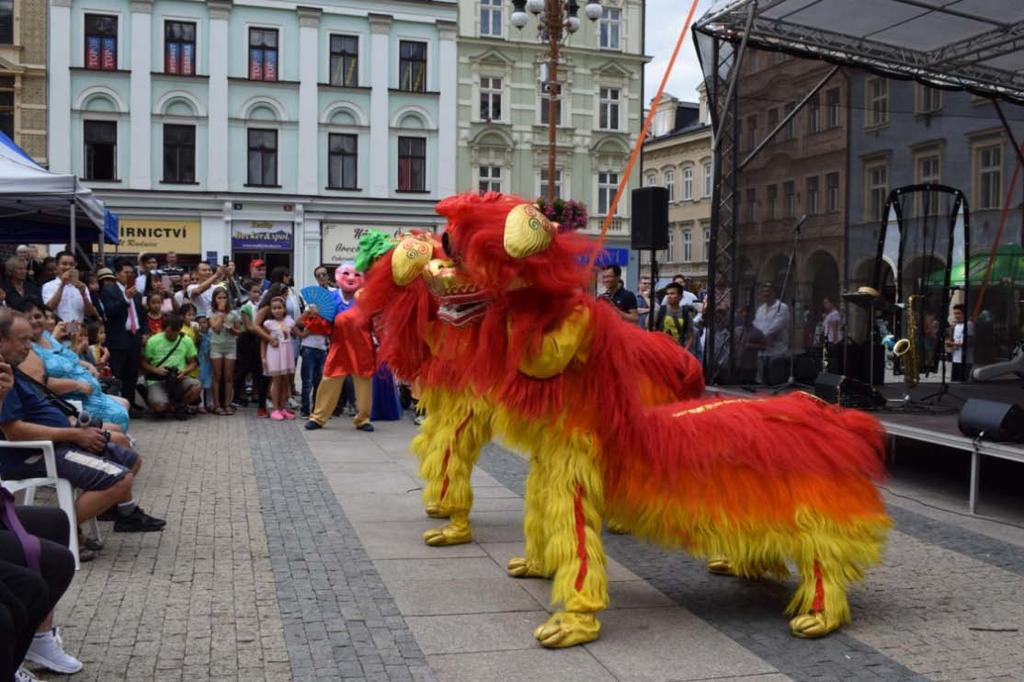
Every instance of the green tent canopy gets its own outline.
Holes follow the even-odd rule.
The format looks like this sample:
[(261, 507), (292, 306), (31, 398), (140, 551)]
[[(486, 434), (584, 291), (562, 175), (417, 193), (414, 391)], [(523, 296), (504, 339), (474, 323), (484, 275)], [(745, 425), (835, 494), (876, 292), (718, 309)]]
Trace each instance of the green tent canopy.
[[(997, 250), (989, 280), (990, 285), (1005, 284), (1015, 286), (1024, 286), (1024, 248), (1018, 245), (1008, 244), (1002, 246)], [(973, 255), (969, 261), (969, 286), (980, 286), (984, 279), (990, 254), (986, 253)], [(950, 276), (950, 285), (955, 286), (965, 286), (965, 264), (961, 262), (953, 266)], [(945, 269), (939, 269), (930, 274), (927, 280), (928, 286), (942, 287), (945, 282)]]

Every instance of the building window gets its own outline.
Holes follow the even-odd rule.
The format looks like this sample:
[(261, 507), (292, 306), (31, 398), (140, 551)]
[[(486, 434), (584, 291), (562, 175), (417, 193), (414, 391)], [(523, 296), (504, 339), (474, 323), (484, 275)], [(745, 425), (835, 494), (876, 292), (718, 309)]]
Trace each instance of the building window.
[(91, 180), (101, 180), (112, 181), (116, 179), (117, 122), (108, 121), (84, 121), (83, 128), (83, 135), (85, 147), (85, 178)]
[(163, 183), (195, 183), (195, 126), (164, 124), (163, 129), (163, 150), (164, 154), (163, 177)]
[(795, 189), (795, 183), (792, 181), (783, 182), (783, 191), (784, 201), (785, 217), (794, 217), (796, 214), (796, 209), (797, 199)]
[(888, 167), (885, 162), (869, 164), (865, 166), (866, 194), (865, 199), (865, 220), (870, 221), (880, 221), (886, 218), (883, 214), (888, 193)]
[(426, 92), (427, 61), (427, 44), (423, 42), (409, 41), (400, 41), (399, 86), (400, 90), (412, 92)]
[(14, 40), (13, 34), (14, 22), (14, 4), (13, 0), (0, 0), (0, 44), (13, 44)]
[(355, 36), (333, 35), (330, 38), (330, 84), (335, 86), (356, 87), (359, 83), (358, 65), (359, 61), (359, 38)]
[(480, 84), (480, 119), (486, 121), (500, 121), (502, 118), (502, 79), (494, 77), (481, 77)]
[(488, 192), (501, 192), (501, 168), (498, 166), (479, 166), (478, 187), (481, 194)]
[(675, 190), (674, 171), (666, 171), (665, 176), (665, 186), (668, 191), (668, 202), (675, 202)]
[(690, 229), (685, 229), (682, 234), (683, 251), (682, 256), (682, 261), (688, 263), (692, 261), (692, 233)]
[(562, 108), (561, 85), (549, 86), (549, 83), (541, 83), (540, 102), (540, 118), (542, 124), (547, 125), (549, 121), (549, 109), (550, 95), (548, 91), (549, 87), (555, 87), (555, 108), (556, 112), (555, 121), (556, 125), (562, 125)]
[(685, 201), (689, 201), (693, 199), (693, 166), (686, 166), (682, 172), (682, 199)]
[(674, 260), (676, 251), (676, 234), (673, 226), (670, 225), (668, 231), (668, 249), (659, 251), (658, 257), (663, 262), (668, 262)]
[(778, 189), (776, 185), (769, 185), (767, 188), (767, 220), (773, 220), (777, 218), (777, 195)]
[(756, 209), (756, 188), (748, 188), (746, 191), (747, 215), (747, 221), (751, 222), (755, 222), (757, 218)]
[(710, 242), (711, 232), (709, 227), (703, 227), (703, 257), (705, 261), (710, 261)]
[(502, 34), (502, 10), (501, 8), (502, 0), (480, 0), (480, 36), (500, 37)]
[(599, 29), (599, 44), (601, 49), (609, 49), (616, 50), (620, 49), (621, 25), (621, 10), (617, 8), (603, 8)]
[(932, 114), (942, 109), (942, 91), (936, 88), (932, 88), (919, 84), (915, 84), (915, 114)]
[(757, 136), (758, 118), (755, 114), (747, 118), (748, 147), (749, 150), (753, 150), (756, 146), (758, 142)]
[(85, 22), (85, 68), (91, 70), (100, 70), (113, 71), (117, 69), (118, 34), (118, 17), (109, 15), (86, 14), (84, 18)]
[[(795, 138), (796, 134), (796, 130), (795, 126), (796, 122), (796, 117), (795, 115), (789, 118), (784, 128), (784, 140), (791, 140)], [(795, 103), (788, 103), (785, 108), (785, 114), (788, 116), (795, 108)]]
[(982, 209), (1000, 208), (1002, 199), (1002, 163), (1001, 144), (989, 144), (975, 148), (977, 174), (975, 184), (978, 189), (977, 208)]
[(866, 83), (867, 91), (867, 126), (878, 126), (889, 122), (889, 85), (887, 79), (877, 78), (869, 78)]
[(615, 88), (600, 88), (599, 128), (605, 130), (619, 130), (620, 95), (620, 90)]
[(821, 131), (821, 106), (819, 94), (815, 93), (809, 100), (807, 106), (807, 128), (809, 133), (815, 133)]
[(702, 197), (710, 197), (712, 194), (712, 165), (710, 161), (707, 161), (702, 164)]
[(354, 134), (332, 134), (328, 136), (329, 155), (328, 162), (328, 187), (333, 189), (355, 190), (358, 186), (357, 178), (358, 160), (358, 136)]
[(768, 111), (767, 118), (767, 134), (770, 136), (777, 126), (779, 118), (778, 110), (773, 108)]
[(598, 215), (607, 215), (609, 211), (614, 197), (617, 191), (619, 182), (619, 174), (616, 172), (600, 172), (598, 175)]
[(840, 198), (839, 177), (839, 173), (831, 173), (826, 175), (827, 203), (827, 211), (830, 213), (837, 213), (840, 209)]
[(647, 187), (653, 187), (657, 185), (657, 176), (655, 173), (651, 173), (646, 176), (645, 185)]
[(426, 192), (426, 139), (418, 137), (398, 137), (398, 191)]
[[(540, 176), (540, 196), (546, 200), (548, 196), (548, 170), (546, 167), (541, 169)], [(562, 169), (556, 169), (555, 174), (554, 195), (557, 199), (562, 197), (562, 192), (563, 176)]]
[(13, 140), (15, 136), (14, 125), (15, 95), (13, 78), (0, 78), (0, 130)]
[(249, 79), (263, 81), (277, 81), (279, 76), (278, 30), (274, 29), (250, 28), (249, 33)]
[(840, 91), (837, 87), (826, 92), (826, 100), (828, 112), (828, 124), (829, 128), (837, 128), (841, 126), (841, 116)]
[(247, 184), (251, 186), (277, 186), (277, 131), (270, 129), (248, 129), (248, 165)]
[(166, 21), (165, 26), (165, 62), (164, 67), (165, 73), (181, 75), (195, 75), (196, 51), (196, 23), (173, 21)]
[[(916, 180), (917, 184), (939, 184), (941, 180), (941, 157), (935, 152), (917, 157), (915, 162)], [(919, 213), (926, 213), (930, 215), (935, 215), (939, 214), (940, 192), (917, 192), (917, 209)], [(927, 206), (923, 203), (927, 195)]]
[(818, 175), (806, 178), (806, 213), (809, 215), (816, 215), (819, 211), (820, 192)]

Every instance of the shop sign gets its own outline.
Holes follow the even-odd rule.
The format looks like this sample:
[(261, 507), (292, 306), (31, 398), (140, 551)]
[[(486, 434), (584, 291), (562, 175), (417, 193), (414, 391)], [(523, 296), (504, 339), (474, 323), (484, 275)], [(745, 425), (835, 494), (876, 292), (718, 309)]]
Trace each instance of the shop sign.
[(349, 224), (327, 223), (322, 223), (322, 261), (327, 264), (338, 264), (348, 261), (355, 261), (360, 239), (372, 229), (374, 229), (397, 236), (403, 232), (404, 228), (363, 227)]
[(293, 224), (289, 222), (259, 221), (233, 221), (231, 231), (233, 251), (243, 250), (274, 251), (293, 250)]
[(119, 226), (119, 243), (116, 251), (126, 253), (165, 253), (171, 251), (181, 254), (199, 254), (201, 250), (201, 229), (199, 220), (135, 219), (121, 216)]

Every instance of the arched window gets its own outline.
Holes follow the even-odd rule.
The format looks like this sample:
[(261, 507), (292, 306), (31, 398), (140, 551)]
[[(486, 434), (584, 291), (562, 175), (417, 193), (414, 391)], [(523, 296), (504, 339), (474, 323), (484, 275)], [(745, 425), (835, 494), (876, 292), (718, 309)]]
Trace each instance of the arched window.
[(675, 190), (674, 171), (665, 171), (665, 186), (668, 191), (668, 202), (675, 202)]
[(682, 199), (685, 201), (689, 201), (693, 199), (693, 166), (686, 166), (682, 172)]
[(683, 231), (683, 262), (692, 262), (692, 231), (688, 229)]

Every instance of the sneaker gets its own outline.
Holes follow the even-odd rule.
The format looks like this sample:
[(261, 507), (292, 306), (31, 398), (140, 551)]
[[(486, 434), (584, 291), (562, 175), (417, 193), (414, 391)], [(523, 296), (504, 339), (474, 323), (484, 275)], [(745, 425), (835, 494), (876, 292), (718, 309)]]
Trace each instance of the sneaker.
[(413, 418), (413, 423), (418, 426), (422, 425), (425, 419), (425, 415), (416, 415), (414, 419)]
[(292, 420), (296, 419), (296, 414), (289, 409), (282, 409), (281, 411), (284, 416), (286, 420)]
[(268, 417), (270, 416), (267, 409), (265, 407), (261, 407), (257, 409), (256, 414), (257, 417)]
[(64, 651), (58, 629), (56, 627), (45, 633), (36, 633), (25, 656), (25, 660), (54, 672), (65, 674), (71, 674), (79, 672), (83, 668), (83, 664), (78, 660)]
[(282, 421), (286, 419), (285, 414), (280, 410), (274, 410), (270, 415), (270, 419), (276, 421)]
[(300, 406), (300, 402), (295, 398), (297, 397), (293, 397), (288, 400), (287, 406), (292, 409), (296, 409)]
[(320, 424), (313, 420), (308, 420), (304, 426), (305, 430), (317, 430), (323, 428)]
[(37, 677), (32, 673), (23, 667), (19, 667), (14, 676), (14, 682), (40, 682), (40, 678)]
[(358, 425), (356, 428), (361, 431), (367, 432), (371, 432), (375, 431), (374, 426), (369, 422), (365, 422), (365, 423)]
[(140, 507), (136, 506), (132, 513), (126, 516), (121, 516), (115, 523), (114, 528), (114, 532), (132, 533), (135, 532), (153, 532), (162, 530), (166, 524), (165, 521), (151, 516), (145, 513)]
[(308, 419), (310, 415), (310, 410), (306, 409), (302, 409), (301, 411), (300, 409), (300, 416)]
[(355, 406), (350, 404), (347, 408), (347, 416), (353, 417), (357, 415), (357, 411)]

